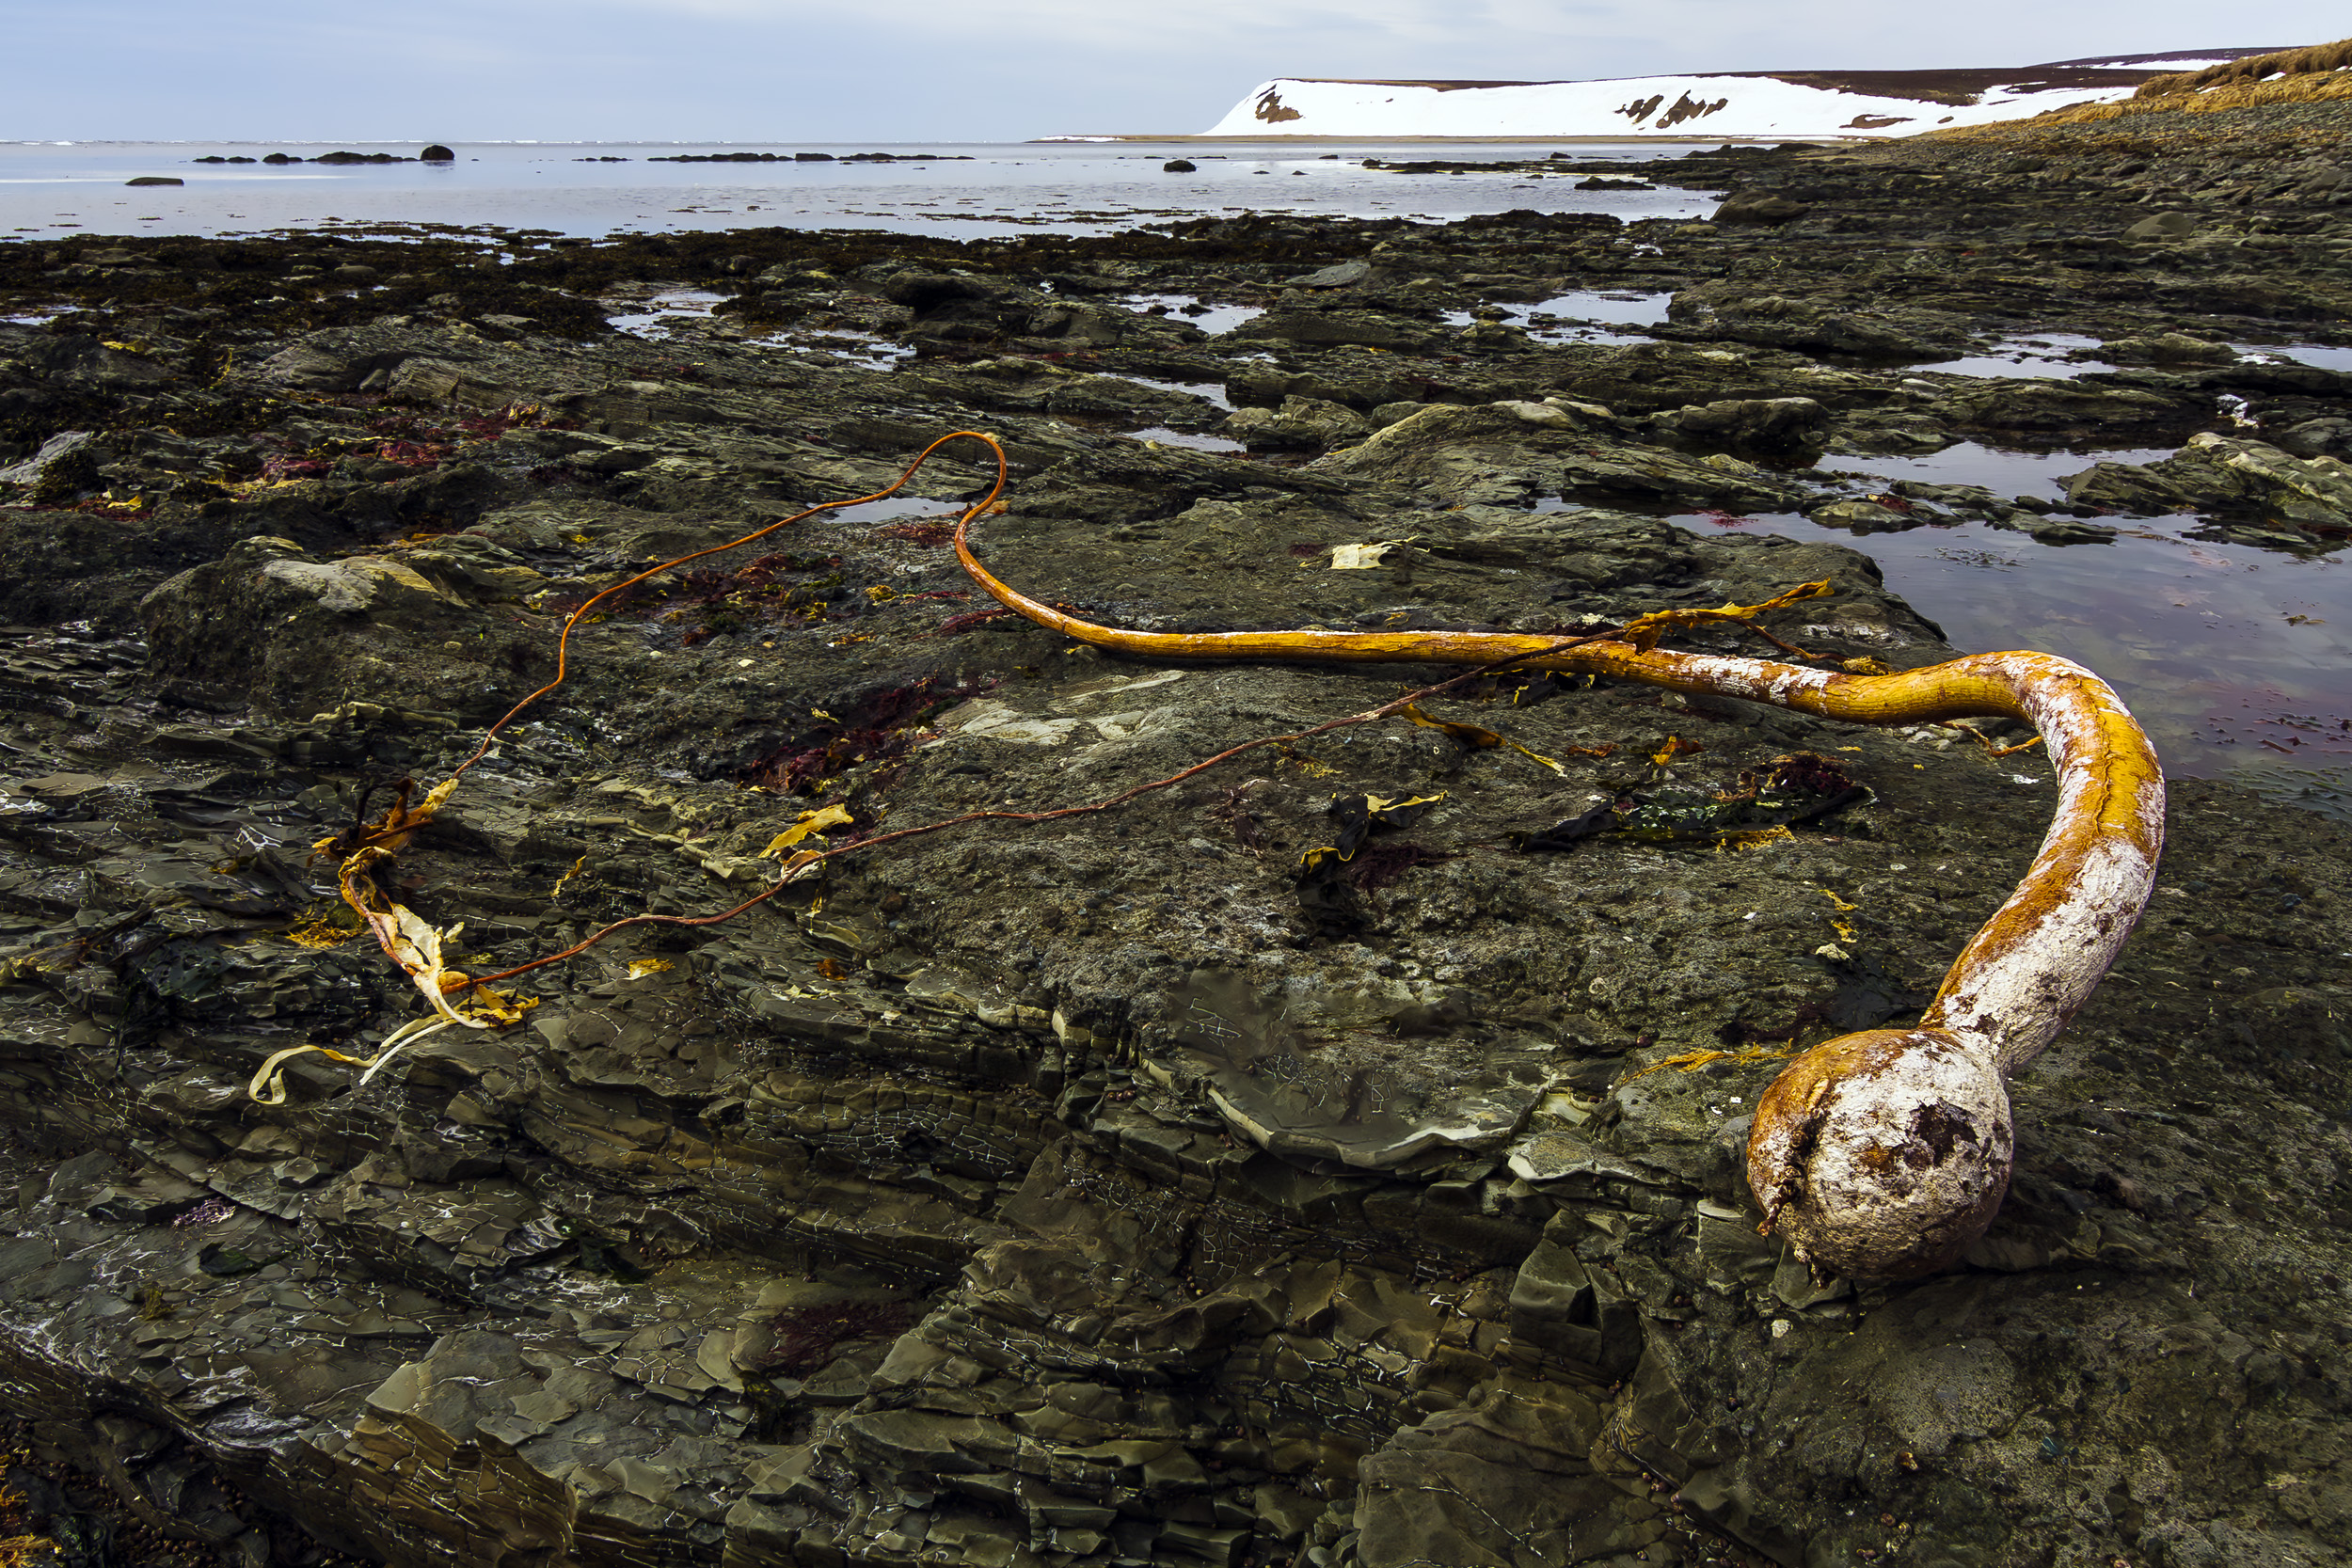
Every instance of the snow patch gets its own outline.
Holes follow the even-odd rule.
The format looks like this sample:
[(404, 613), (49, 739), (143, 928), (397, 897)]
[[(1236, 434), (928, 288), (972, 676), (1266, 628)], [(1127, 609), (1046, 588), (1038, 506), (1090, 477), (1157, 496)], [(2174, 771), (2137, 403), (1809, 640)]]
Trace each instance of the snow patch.
[(1959, 104), (1820, 87), (1758, 76), (1692, 75), (1458, 87), (1430, 84), (1280, 79), (1262, 83), (1202, 135), (1261, 139), (1278, 136), (1412, 137), (1547, 137), (1785, 139), (1876, 137), (2014, 119), (2074, 104), (2120, 101), (2132, 95), (2132, 84), (2043, 88), (2025, 71), (2017, 82), (1986, 91), (1976, 104)]

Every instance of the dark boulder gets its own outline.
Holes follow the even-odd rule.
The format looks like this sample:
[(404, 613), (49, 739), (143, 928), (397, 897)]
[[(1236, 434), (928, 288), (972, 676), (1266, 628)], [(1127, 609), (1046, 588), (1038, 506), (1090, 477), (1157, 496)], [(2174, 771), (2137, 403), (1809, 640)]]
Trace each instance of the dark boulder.
[(1332, 264), (1293, 280), (1291, 287), (1309, 289), (1340, 288), (1362, 283), (1371, 278), (1375, 269), (1369, 261), (1354, 260)]
[(29, 459), (0, 470), (0, 485), (23, 486), (28, 501), (38, 504), (56, 504), (70, 500), (100, 484), (99, 467), (106, 459), (106, 450), (94, 434), (82, 431), (66, 431), (50, 437)]
[(965, 275), (924, 272), (910, 270), (894, 275), (882, 287), (883, 297), (913, 309), (920, 319), (955, 305), (988, 302), (1002, 297), (1007, 291), (1002, 285)]
[(1719, 224), (1779, 225), (1805, 216), (1811, 210), (1807, 205), (1771, 192), (1735, 192), (1724, 200), (1710, 220)]

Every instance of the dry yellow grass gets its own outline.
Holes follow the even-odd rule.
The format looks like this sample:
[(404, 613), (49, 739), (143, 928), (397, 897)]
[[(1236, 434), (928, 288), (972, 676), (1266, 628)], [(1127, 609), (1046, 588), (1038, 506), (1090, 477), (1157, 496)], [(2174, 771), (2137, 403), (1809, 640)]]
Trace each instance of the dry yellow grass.
[(2154, 78), (2141, 85), (2135, 96), (2140, 100), (2203, 92), (2210, 88), (2251, 86), (2275, 76), (2296, 77), (2327, 73), (2352, 67), (2352, 39), (2329, 43), (2241, 58), (2190, 72)]
[[(2134, 119), (2153, 115), (2208, 114), (2256, 106), (2352, 101), (2352, 40), (2340, 43), (2251, 58), (2191, 74), (2154, 79), (2141, 87), (2138, 96), (2116, 103), (2081, 104), (2039, 115), (2028, 119), (1929, 133), (1928, 137), (1940, 140), (1995, 139), (2026, 130)], [(2264, 61), (2307, 61), (2323, 57), (2341, 60), (2339, 64), (2264, 79), (2252, 69)], [(2213, 76), (2217, 84), (2201, 87), (2168, 84), (2189, 84)]]

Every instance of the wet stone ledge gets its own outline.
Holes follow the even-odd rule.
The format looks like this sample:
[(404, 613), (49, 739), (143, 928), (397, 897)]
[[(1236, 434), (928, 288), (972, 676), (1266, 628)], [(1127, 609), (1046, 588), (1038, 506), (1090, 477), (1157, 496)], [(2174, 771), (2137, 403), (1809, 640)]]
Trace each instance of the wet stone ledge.
[[(284, 1061), (282, 1103), (246, 1088), (290, 1045), (372, 1055), (420, 1004), (341, 908), (312, 845), (452, 770), (495, 717), (547, 680), (570, 610), (645, 566), (888, 483), (923, 440), (968, 425), (1006, 439), (1016, 483), (974, 538), (1007, 580), (1098, 620), (1158, 628), (1577, 629), (1832, 582), (1765, 624), (1824, 660), (1925, 666), (1953, 652), (1857, 550), (1668, 518), (1846, 507), (1858, 529), (1966, 515), (2027, 531), (2187, 504), (2296, 560), (2341, 549), (2343, 379), (2169, 347), (2309, 330), (2342, 287), (2324, 245), (2339, 219), (2300, 198), (2224, 202), (2185, 236), (2126, 240), (2151, 195), (2089, 150), (2010, 175), (1972, 144), (1661, 159), (1655, 179), (1791, 191), (1815, 214), (1769, 231), (1504, 216), (1439, 229), (1245, 218), (1124, 236), (948, 244), (777, 231), (563, 247), (458, 238), (0, 246), (9, 299), (72, 310), (0, 330), (0, 1400), (37, 1465), (79, 1465), (121, 1515), (240, 1568), (553, 1563), (1039, 1568), (2127, 1561), (2178, 1568), (2352, 1552), (2343, 1329), (2352, 1206), (2341, 927), (2352, 863), (2341, 826), (2216, 784), (2175, 780), (2164, 878), (2116, 972), (2017, 1089), (2019, 1166), (1994, 1227), (1951, 1273), (1897, 1286), (1816, 1279), (1756, 1227), (1740, 1158), (1756, 1098), (1795, 1046), (1911, 1013), (2027, 865), (2055, 801), (2047, 763), (1936, 726), (1855, 732), (1775, 709), (1616, 684), (1511, 680), (1430, 700), (1446, 729), (1390, 721), (1260, 752), (1112, 813), (900, 840), (721, 926), (633, 930), (525, 979), (522, 1023), (418, 1042), (371, 1079), (314, 1053)], [(986, 611), (940, 527), (989, 477), (951, 451), (903, 496), (680, 568), (576, 629), (566, 687), (510, 728), (388, 882), (477, 974), (559, 951), (622, 916), (715, 912), (768, 885), (777, 833), (836, 802), (858, 832), (1104, 797), (1219, 752), (1392, 700), (1428, 671), (1131, 662)], [(2081, 517), (1962, 486), (1861, 494), (1837, 461), (2002, 436), (2172, 452), (2083, 469)], [(1526, 848), (1600, 802), (1686, 820), (1799, 755), (1870, 796), (1778, 833), (1623, 833)], [(2065, 322), (2144, 360), (2058, 381), (1915, 369)], [(1606, 288), (1676, 293), (1665, 322), (1625, 341), (1546, 340), (1506, 309)], [(1353, 796), (1427, 800), (1332, 877), (1301, 877)], [(44, 1481), (41, 1529), (89, 1563), (87, 1511)], [(1153, 293), (1265, 312), (1241, 333), (1141, 305)], [(2262, 132), (2221, 126), (2197, 160), (2285, 161)], [(685, 287), (719, 303), (638, 333), (606, 328)], [(1706, 627), (1677, 646), (1762, 651)]]

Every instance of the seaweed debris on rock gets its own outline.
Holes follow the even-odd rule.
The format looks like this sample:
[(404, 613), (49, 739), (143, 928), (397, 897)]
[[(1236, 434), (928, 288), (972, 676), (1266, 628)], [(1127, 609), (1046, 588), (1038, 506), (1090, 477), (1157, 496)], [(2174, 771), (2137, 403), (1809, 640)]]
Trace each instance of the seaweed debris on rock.
[[(1145, 628), (1576, 628), (1834, 582), (1767, 626), (1825, 659), (1913, 668), (1953, 651), (1851, 548), (1673, 526), (1671, 513), (1813, 510), (1849, 497), (1818, 461), (1988, 440), (2179, 449), (2168, 462), (2087, 467), (2080, 511), (2208, 507), (2281, 550), (2343, 547), (2347, 383), (2333, 371), (2181, 345), (2328, 338), (2346, 314), (2345, 105), (2323, 101), (1851, 149), (1724, 149), (1641, 165), (1645, 179), (1803, 210), (1737, 227), (1504, 213), (1441, 227), (1237, 215), (1120, 234), (970, 241), (774, 230), (578, 242), (548, 234), (83, 239), (0, 245), (0, 1124), (17, 1204), (0, 1231), (0, 1411), (17, 1421), (8, 1485), (67, 1562), (101, 1562), (96, 1490), (192, 1560), (966, 1565), (2144, 1563), (2178, 1568), (2352, 1555), (2344, 1348), (2352, 1235), (2344, 832), (2219, 784), (2176, 781), (2164, 880), (2115, 973), (2015, 1088), (2018, 1171), (2006, 1209), (1958, 1270), (1899, 1287), (1815, 1278), (1756, 1230), (1740, 1157), (1755, 1099), (1794, 1050), (1903, 1018), (2025, 868), (2053, 804), (2047, 767), (1934, 726), (1881, 732), (1623, 685), (1493, 679), (1402, 720), (1300, 742), (1099, 816), (908, 840), (717, 926), (635, 930), (529, 978), (523, 1024), (417, 1043), (369, 1082), (314, 1053), (285, 1062), (282, 1103), (247, 1092), (270, 1057), (307, 1042), (370, 1056), (418, 1003), (342, 907), (311, 847), (447, 773), (497, 715), (548, 680), (562, 617), (645, 566), (884, 484), (933, 436), (976, 425), (1013, 455), (1009, 510), (977, 525), (1001, 576), (1095, 620)], [(990, 610), (944, 548), (943, 518), (991, 477), (950, 450), (893, 501), (812, 520), (630, 590), (574, 635), (569, 683), (514, 727), (401, 862), (401, 894), (475, 974), (541, 957), (625, 914), (712, 912), (769, 885), (768, 846), (812, 813), (841, 841), (977, 809), (1070, 805), (1398, 695), (1410, 671), (1125, 663)], [(1912, 368), (2041, 330), (2142, 345), (2073, 380), (1986, 379)], [(1507, 313), (1573, 291), (1672, 292), (1669, 319), (1622, 341), (1547, 341)], [(1674, 835), (1789, 772), (1869, 792), (1810, 818)], [(2036, 512), (1957, 489), (1915, 501), (2041, 526)], [(1167, 297), (1262, 312), (1211, 334)]]

